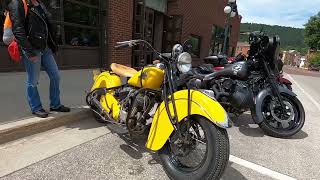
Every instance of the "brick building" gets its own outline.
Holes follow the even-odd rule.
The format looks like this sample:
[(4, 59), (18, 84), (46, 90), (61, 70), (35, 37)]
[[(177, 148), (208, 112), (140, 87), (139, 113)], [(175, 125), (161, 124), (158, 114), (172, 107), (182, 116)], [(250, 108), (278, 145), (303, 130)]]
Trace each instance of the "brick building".
[[(193, 45), (193, 55), (195, 64), (200, 63), (203, 58), (209, 55), (216, 53), (221, 52), (223, 45), (223, 35), (226, 16), (223, 11), (228, 0), (116, 0), (41, 0), (46, 4), (48, 9), (53, 14), (53, 21), (58, 30), (56, 35), (60, 45), (60, 50), (56, 58), (60, 68), (66, 69), (75, 68), (84, 68), (107, 67), (110, 63), (115, 62), (136, 67), (142, 64), (151, 62), (155, 58), (150, 50), (142, 46), (136, 47), (129, 49), (116, 50), (114, 47), (118, 41), (123, 41), (131, 39), (145, 39), (152, 43), (156, 49), (165, 52), (169, 52), (175, 43), (181, 43), (187, 39), (190, 39)], [(12, 63), (9, 59), (6, 51), (6, 47), (0, 41), (0, 71), (4, 71), (23, 70), (22, 65)], [(232, 24), (230, 37), (230, 54), (234, 54), (236, 49), (240, 26), (241, 16), (237, 16), (232, 19)], [(0, 11), (3, 10), (3, 4), (1, 4)]]

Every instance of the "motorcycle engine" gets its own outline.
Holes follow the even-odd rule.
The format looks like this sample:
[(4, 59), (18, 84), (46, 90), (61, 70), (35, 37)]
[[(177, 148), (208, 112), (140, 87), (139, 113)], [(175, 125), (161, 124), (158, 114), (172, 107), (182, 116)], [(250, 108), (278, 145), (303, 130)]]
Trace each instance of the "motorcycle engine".
[(132, 97), (132, 102), (131, 100), (128, 116), (126, 119), (126, 123), (128, 130), (131, 134), (137, 134), (139, 135), (144, 133), (147, 128), (148, 122), (147, 124), (147, 120), (151, 118), (151, 117), (150, 113), (153, 109), (155, 105), (155, 95), (149, 92), (144, 92), (146, 93), (141, 93), (135, 94), (135, 97)]
[(241, 81), (234, 80), (229, 78), (225, 78), (218, 80), (219, 82), (219, 86), (213, 86), (213, 88), (216, 94), (218, 100), (225, 108), (230, 109), (234, 109), (229, 111), (233, 111), (236, 109), (240, 110), (249, 107), (250, 98), (249, 100), (250, 95), (246, 85), (245, 82)]
[(125, 87), (121, 89), (119, 89), (119, 90), (115, 92), (115, 96), (121, 101), (125, 100), (125, 99), (131, 95), (129, 94), (136, 90), (132, 89), (134, 88), (129, 87)]
[(240, 81), (236, 81), (236, 85), (234, 91), (231, 95), (230, 97), (230, 101), (233, 107), (237, 108), (238, 109), (245, 109), (249, 107), (250, 101), (250, 94), (248, 88), (244, 82)]

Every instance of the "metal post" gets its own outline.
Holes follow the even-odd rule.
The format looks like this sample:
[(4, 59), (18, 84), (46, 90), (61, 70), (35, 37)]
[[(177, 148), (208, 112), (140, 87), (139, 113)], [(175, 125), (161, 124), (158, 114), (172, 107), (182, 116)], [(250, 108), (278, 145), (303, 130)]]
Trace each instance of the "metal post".
[(229, 36), (230, 22), (231, 17), (231, 13), (227, 14), (227, 19), (224, 35), (224, 43), (223, 50), (223, 54), (228, 56), (229, 42), (228, 40)]

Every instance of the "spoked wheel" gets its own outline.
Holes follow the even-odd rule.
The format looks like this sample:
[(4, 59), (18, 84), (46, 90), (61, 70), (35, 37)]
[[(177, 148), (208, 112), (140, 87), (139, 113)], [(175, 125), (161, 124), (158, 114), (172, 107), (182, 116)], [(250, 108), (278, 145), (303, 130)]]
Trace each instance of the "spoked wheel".
[(180, 180), (192, 179), (196, 180), (209, 179), (219, 179), (224, 172), (228, 162), (229, 156), (229, 143), (227, 131), (216, 126), (211, 122), (205, 118), (197, 116), (192, 116), (189, 121), (185, 121), (180, 124), (182, 137), (171, 137), (164, 147), (159, 152), (161, 161), (166, 172), (171, 179)]
[(264, 101), (262, 105), (262, 113), (265, 120), (259, 125), (265, 132), (267, 134), (271, 136), (280, 138), (292, 136), (301, 130), (304, 124), (305, 120), (305, 114), (304, 109), (300, 101), (295, 97), (288, 95), (282, 94), (281, 96), (284, 107), (282, 107), (276, 98), (272, 100), (271, 96), (267, 97)]

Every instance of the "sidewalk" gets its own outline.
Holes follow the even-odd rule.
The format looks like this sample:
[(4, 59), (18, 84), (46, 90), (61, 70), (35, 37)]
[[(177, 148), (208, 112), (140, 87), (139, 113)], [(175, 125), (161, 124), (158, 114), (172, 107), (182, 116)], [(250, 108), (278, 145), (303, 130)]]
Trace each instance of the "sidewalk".
[[(0, 82), (1, 86), (0, 91), (0, 124), (2, 124), (10, 122), (24, 119), (32, 117), (29, 108), (26, 97), (25, 83), (26, 81), (26, 75), (24, 72), (18, 73), (0, 73)], [(86, 69), (84, 70), (66, 70), (60, 71), (61, 75), (61, 82), (60, 86), (61, 94), (61, 100), (64, 105), (71, 107), (77, 107), (86, 105), (85, 100), (85, 91), (89, 91), (93, 81), (92, 78), (92, 69)], [(49, 109), (49, 79), (46, 73), (43, 71), (40, 75), (39, 85), (38, 88), (44, 108), (47, 110)]]

